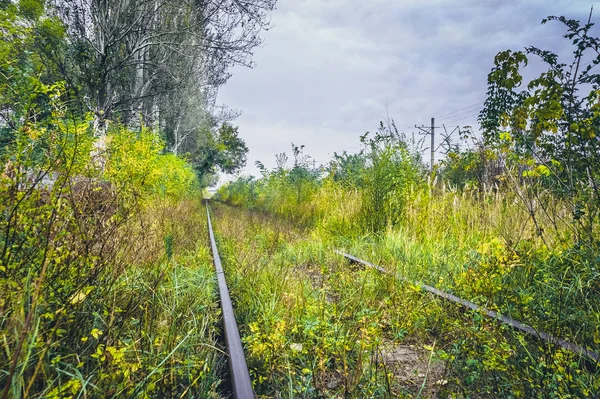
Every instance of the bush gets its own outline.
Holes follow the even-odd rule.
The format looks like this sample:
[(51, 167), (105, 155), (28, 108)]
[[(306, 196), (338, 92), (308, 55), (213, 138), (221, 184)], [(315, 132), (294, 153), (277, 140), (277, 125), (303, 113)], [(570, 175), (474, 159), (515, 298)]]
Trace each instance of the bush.
[[(2, 397), (75, 397), (84, 393), (93, 397), (162, 395), (178, 398), (187, 392), (204, 397), (214, 394), (219, 384), (219, 355), (215, 348), (217, 314), (209, 254), (205, 247), (197, 247), (198, 237), (205, 237), (204, 217), (194, 173), (184, 160), (162, 153), (162, 144), (154, 133), (144, 130), (137, 134), (123, 128), (116, 129), (109, 137), (108, 152), (92, 158), (96, 145), (87, 120), (80, 121), (66, 117), (60, 104), (60, 85), (43, 88), (54, 101), (52, 116), (39, 123), (27, 122), (12, 131), (12, 139), (1, 154), (3, 170), (0, 180), (0, 329), (3, 333), (3, 349), (0, 354)], [(166, 256), (166, 237), (170, 237), (170, 257)]]

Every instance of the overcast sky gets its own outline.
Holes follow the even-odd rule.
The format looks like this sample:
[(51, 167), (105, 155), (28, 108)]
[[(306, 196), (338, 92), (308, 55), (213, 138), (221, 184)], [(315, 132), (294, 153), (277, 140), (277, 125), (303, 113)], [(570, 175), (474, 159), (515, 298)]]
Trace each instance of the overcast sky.
[[(568, 48), (568, 42), (561, 37), (565, 27), (556, 22), (540, 25), (541, 20), (549, 15), (560, 15), (579, 20), (587, 19), (592, 2), (576, 0), (342, 0), (280, 0), (272, 16), (272, 28), (263, 34), (264, 44), (254, 52), (255, 69), (234, 68), (232, 77), (219, 94), (218, 101), (244, 113), (235, 121), (250, 150), (245, 174), (259, 174), (254, 164), (257, 159), (270, 168), (275, 166), (275, 154), (283, 152), (291, 153), (291, 143), (306, 145), (306, 152), (319, 163), (326, 163), (334, 152), (355, 152), (360, 149), (359, 136), (368, 131), (374, 131), (387, 114), (396, 121), (399, 128), (430, 123), (430, 117), (436, 117), (436, 126), (476, 125), (476, 117), (485, 99), (487, 73), (492, 68), (494, 55), (505, 49), (521, 50), (531, 45), (559, 52)], [(600, 22), (600, 9), (597, 5), (594, 20)]]

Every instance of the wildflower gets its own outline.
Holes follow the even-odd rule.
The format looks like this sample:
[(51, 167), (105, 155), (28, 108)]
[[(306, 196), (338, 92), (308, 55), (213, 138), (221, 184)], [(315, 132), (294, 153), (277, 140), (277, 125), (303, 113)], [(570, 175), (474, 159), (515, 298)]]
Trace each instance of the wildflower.
[(295, 352), (301, 352), (303, 349), (303, 345), (300, 343), (291, 343), (290, 346), (291, 350)]

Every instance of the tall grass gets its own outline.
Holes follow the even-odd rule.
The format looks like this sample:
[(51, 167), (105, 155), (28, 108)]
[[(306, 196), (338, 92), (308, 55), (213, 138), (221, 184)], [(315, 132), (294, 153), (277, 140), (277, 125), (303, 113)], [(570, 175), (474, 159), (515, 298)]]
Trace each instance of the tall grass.
[[(426, 359), (431, 353), (422, 349), (424, 343), (430, 343), (423, 327), (415, 327), (413, 312), (405, 312), (409, 303), (421, 294), (390, 279), (367, 270), (351, 269), (342, 258), (333, 254), (326, 242), (307, 236), (305, 232), (297, 231), (280, 221), (216, 204), (214, 211), (219, 243), (247, 354), (257, 394), (268, 397), (340, 397), (367, 398), (409, 396), (417, 393), (422, 385), (427, 392), (436, 390), (437, 375), (428, 375), (426, 367), (417, 368), (419, 372), (409, 372), (401, 382), (393, 377), (394, 370), (383, 359), (384, 353), (391, 353), (400, 345), (415, 345), (415, 354)], [(424, 332), (421, 336), (414, 335), (405, 342), (407, 326)], [(427, 317), (422, 326), (433, 322)]]
[[(296, 207), (283, 207), (279, 204), (293, 201), (293, 183), (283, 178), (285, 171), (257, 180), (240, 181), (221, 189), (219, 198), (237, 205), (274, 214), (309, 228), (306, 235), (319, 255), (311, 254), (309, 260), (289, 254), (271, 255), (264, 262), (279, 270), (257, 289), (269, 291), (269, 284), (280, 284), (276, 276), (288, 278), (290, 271), (306, 263), (331, 272), (328, 252), (338, 247), (396, 272), (396, 276), (430, 284), (597, 352), (600, 348), (600, 276), (596, 245), (573, 218), (573, 197), (559, 195), (548, 187), (547, 182), (518, 175), (519, 169), (508, 168), (495, 184), (464, 184), (460, 189), (453, 183), (457, 175), (453, 170), (453, 180), (445, 179), (445, 169), (436, 170), (433, 177), (424, 171), (417, 156), (410, 156), (410, 148), (384, 134), (375, 142), (367, 142), (361, 169), (352, 168), (352, 180), (339, 170), (343, 162), (332, 164)], [(375, 323), (385, 318), (382, 303), (388, 303), (394, 294), (386, 289), (391, 285), (410, 300), (401, 301), (405, 318), (373, 334), (381, 339), (394, 329), (419, 342), (437, 343), (434, 358), (445, 362), (444, 385), (438, 391), (461, 396), (479, 395), (493, 397), (593, 397), (600, 394), (600, 377), (596, 366), (589, 364), (590, 360), (506, 328), (478, 314), (461, 312), (455, 305), (440, 302), (423, 294), (408, 295), (414, 287), (381, 277), (376, 283), (387, 298), (382, 299), (376, 291), (369, 293), (347, 285), (347, 295), (359, 298), (349, 309), (369, 309), (368, 319)], [(596, 231), (599, 225), (597, 221), (585, 226), (585, 232)], [(240, 309), (257, 306), (249, 299)], [(335, 274), (336, 283), (344, 280), (344, 276)]]
[(0, 270), (0, 398), (130, 397), (209, 397), (218, 395), (223, 352), (216, 345), (218, 315), (210, 255), (205, 246), (206, 229), (204, 212), (192, 169), (182, 160), (162, 153), (161, 142), (156, 134), (149, 131), (133, 132), (118, 128), (110, 134), (108, 150), (100, 162), (89, 155), (95, 144), (85, 121), (80, 122), (56, 116), (52, 123), (43, 126), (29, 125), (15, 132), (15, 142), (4, 148), (1, 155), (5, 170), (1, 177)]

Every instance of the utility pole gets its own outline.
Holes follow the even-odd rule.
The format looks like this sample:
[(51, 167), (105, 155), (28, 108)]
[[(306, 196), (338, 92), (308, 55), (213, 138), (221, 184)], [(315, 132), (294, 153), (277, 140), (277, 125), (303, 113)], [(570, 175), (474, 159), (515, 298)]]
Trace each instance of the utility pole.
[(435, 123), (435, 118), (431, 117), (431, 124), (429, 127), (423, 126), (416, 126), (415, 124), (415, 127), (422, 131), (426, 134), (431, 135), (431, 143), (430, 152), (431, 156), (430, 160), (431, 164), (431, 169), (433, 170), (434, 165), (435, 161), (435, 128), (436, 130)]
[(432, 117), (431, 120), (431, 152), (430, 150), (431, 156), (431, 169), (433, 170), (435, 158), (435, 118)]

